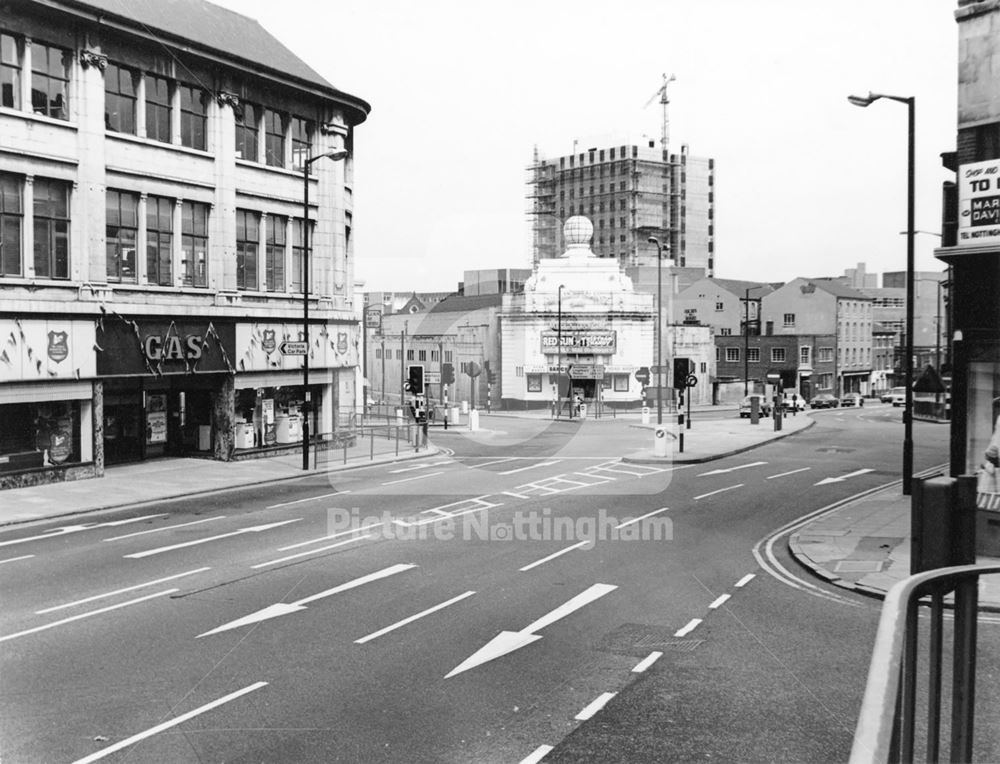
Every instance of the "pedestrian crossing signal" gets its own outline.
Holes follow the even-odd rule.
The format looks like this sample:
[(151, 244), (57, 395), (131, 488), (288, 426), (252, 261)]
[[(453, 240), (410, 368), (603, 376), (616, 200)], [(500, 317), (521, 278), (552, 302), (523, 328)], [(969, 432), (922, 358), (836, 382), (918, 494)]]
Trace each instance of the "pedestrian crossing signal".
[(408, 368), (407, 380), (404, 384), (404, 390), (421, 396), (424, 392), (424, 367), (421, 365), (410, 365)]

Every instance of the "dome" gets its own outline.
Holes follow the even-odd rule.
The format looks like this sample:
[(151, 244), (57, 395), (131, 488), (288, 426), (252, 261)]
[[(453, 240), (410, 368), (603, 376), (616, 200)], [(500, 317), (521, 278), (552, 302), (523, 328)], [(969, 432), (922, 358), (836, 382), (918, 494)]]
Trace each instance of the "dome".
[(573, 216), (566, 220), (563, 229), (563, 233), (567, 247), (588, 245), (593, 236), (593, 224), (587, 217), (581, 216)]

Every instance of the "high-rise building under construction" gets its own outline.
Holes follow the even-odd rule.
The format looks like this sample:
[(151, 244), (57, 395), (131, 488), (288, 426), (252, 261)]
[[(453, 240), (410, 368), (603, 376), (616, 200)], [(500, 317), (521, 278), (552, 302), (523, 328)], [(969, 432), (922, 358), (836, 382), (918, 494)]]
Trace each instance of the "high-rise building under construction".
[(537, 150), (528, 171), (528, 213), (532, 222), (533, 260), (557, 256), (566, 249), (562, 237), (563, 221), (576, 214), (590, 218), (594, 227), (593, 251), (600, 257), (616, 257), (625, 266), (655, 265), (657, 250), (647, 239), (655, 236), (678, 267), (704, 268), (706, 275), (715, 275), (714, 231), (714, 159), (692, 157), (684, 144), (679, 154), (667, 152), (652, 140), (600, 148), (594, 147), (552, 159), (544, 159)]

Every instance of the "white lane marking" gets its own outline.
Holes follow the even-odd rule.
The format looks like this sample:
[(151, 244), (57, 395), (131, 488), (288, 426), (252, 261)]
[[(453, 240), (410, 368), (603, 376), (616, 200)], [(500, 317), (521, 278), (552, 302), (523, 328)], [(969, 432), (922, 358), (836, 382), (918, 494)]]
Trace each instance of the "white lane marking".
[(187, 576), (192, 575), (210, 570), (210, 566), (200, 568), (169, 576), (155, 580), (105, 593), (96, 595), (83, 599), (41, 610), (35, 611), (37, 615), (45, 614), (59, 610), (68, 608), (139, 589), (159, 584)]
[(765, 465), (768, 463), (764, 461), (759, 461), (755, 462), (749, 463), (728, 468), (721, 468), (697, 475), (698, 477), (715, 475), (728, 473), (752, 467)]
[(744, 484), (737, 484), (729, 487), (716, 490), (708, 493), (693, 497), (695, 501), (698, 500), (721, 493), (739, 488), (744, 486)]
[(469, 467), (472, 468), (478, 468), (504, 463), (508, 463), (517, 459), (517, 457), (509, 457), (487, 462), (476, 464), (470, 464)]
[(874, 471), (872, 468), (864, 468), (843, 475), (838, 477), (828, 477), (814, 484), (817, 486), (834, 483), (842, 482), (850, 478), (862, 475)]
[(245, 528), (219, 535), (190, 541), (137, 553), (122, 556), (130, 559), (138, 559), (178, 549), (210, 542), (247, 533), (256, 533), (300, 521), (301, 517), (279, 522)]
[(100, 526), (113, 527), (135, 523), (154, 518), (167, 516), (167, 513), (159, 513), (155, 514), (120, 520), (101, 523)]
[(641, 673), (645, 671), (663, 655), (663, 653), (659, 651), (653, 651), (645, 658), (633, 667), (632, 672), (635, 673)]
[(584, 546), (590, 542), (582, 541), (554, 553), (546, 557), (525, 566), (519, 569), (520, 572), (524, 572), (532, 569), (573, 550)]
[(747, 574), (741, 578), (735, 585), (736, 588), (742, 588), (753, 579), (755, 578), (755, 574)]
[(188, 720), (263, 687), (269, 683), (263, 681), (259, 681), (255, 683), (165, 722), (94, 753), (82, 759), (77, 760), (74, 764), (87, 764), (96, 761), (142, 740), (178, 725)]
[(363, 585), (417, 567), (415, 564), (397, 564), (350, 581), (319, 593), (291, 603), (278, 603), (198, 635), (198, 639), (207, 636), (272, 618), (304, 610), (307, 604)]
[(427, 473), (406, 478), (383, 482), (381, 485), (389, 485), (423, 479), (444, 474), (443, 470), (438, 472)]
[(1, 637), (0, 642), (6, 641), (30, 634), (42, 631), (71, 622), (125, 607), (158, 597), (174, 593), (180, 590), (176, 588), (173, 588), (132, 600), (74, 616), (19, 632)]
[(720, 596), (709, 605), (709, 609), (712, 610), (716, 609), (726, 602), (730, 597), (731, 595), (727, 594), (723, 594)]
[(702, 621), (702, 619), (694, 618), (686, 625), (674, 634), (675, 637), (681, 637), (685, 636), (695, 629)]
[(618, 586), (599, 583), (593, 585), (561, 605), (517, 632), (503, 631), (446, 675), (446, 679), (505, 655), (541, 639), (541, 635), (535, 633), (618, 588)]
[(372, 534), (366, 534), (325, 546), (308, 550), (277, 559), (250, 566), (253, 569), (257, 569), (286, 562), (290, 560), (311, 555), (318, 554), (325, 551), (363, 540), (373, 538)]
[(669, 510), (669, 507), (663, 507), (663, 508), (653, 511), (639, 517), (625, 521), (617, 525), (615, 529), (620, 529), (632, 524), (639, 522), (652, 516)]
[(123, 535), (109, 538), (103, 539), (104, 542), (125, 539), (147, 534), (171, 530), (178, 528), (200, 524), (226, 518), (226, 516), (216, 516), (190, 522), (177, 524)]
[(558, 464), (560, 460), (554, 460), (556, 461), (541, 462), (539, 463), (497, 473), (499, 475), (508, 475), (542, 467), (551, 466)]
[(144, 516), (136, 518), (129, 518), (125, 520), (113, 521), (101, 523), (91, 523), (66, 526), (55, 528), (38, 535), (0, 542), (0, 547), (29, 542), (30, 541), (43, 540), (83, 531), (135, 522), (139, 522), (147, 519), (151, 517), (157, 517), (164, 516), (164, 512), (159, 514)]
[(268, 506), (264, 509), (272, 509), (295, 505), (297, 504), (329, 498), (350, 492), (348, 491), (337, 491), (332, 493), (317, 496), (309, 497)]
[(284, 552), (313, 544), (331, 540), (344, 536), (362, 532), (376, 528), (381, 527), (382, 523), (373, 523), (352, 529), (297, 543), (278, 548), (278, 551)]
[(554, 750), (553, 746), (544, 744), (539, 746), (528, 756), (522, 760), (519, 764), (538, 764), (549, 753)]
[(585, 721), (590, 719), (604, 707), (616, 694), (615, 692), (604, 692), (578, 713), (575, 717), (576, 720)]
[(469, 597), (475, 594), (475, 591), (466, 591), (466, 592), (453, 598), (406, 618), (380, 630), (372, 633), (364, 637), (355, 640), (355, 644), (363, 644), (373, 640), (428, 615)]
[(603, 482), (613, 482), (619, 479), (605, 475), (596, 475), (592, 473), (588, 472), (575, 472), (571, 474), (585, 477)]
[(520, 499), (527, 499), (530, 497), (520, 494), (509, 491), (504, 491), (501, 493)]
[(32, 554), (28, 554), (30, 555), (25, 555), (13, 558), (3, 559), (5, 560), (0, 560), (0, 564), (22, 560), (29, 559), (36, 556)]
[(775, 479), (805, 471), (811, 470), (811, 466), (802, 468), (770, 476), (766, 478), (768, 480)]
[(403, 473), (436, 467), (446, 465), (452, 462), (449, 460), (407, 467), (394, 470), (389, 470), (390, 474), (394, 474)]

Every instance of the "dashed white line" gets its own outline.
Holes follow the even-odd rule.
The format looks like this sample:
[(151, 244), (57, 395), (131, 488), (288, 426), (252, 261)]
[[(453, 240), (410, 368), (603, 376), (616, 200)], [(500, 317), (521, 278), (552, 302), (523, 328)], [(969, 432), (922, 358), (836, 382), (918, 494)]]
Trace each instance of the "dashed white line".
[(432, 613), (442, 609), (471, 596), (475, 594), (475, 591), (467, 591), (462, 594), (404, 619), (373, 633), (359, 639), (355, 640), (355, 644), (364, 644)]
[(278, 551), (282, 552), (321, 542), (335, 539), (347, 535), (364, 532), (381, 526), (381, 523), (373, 523), (366, 525), (321, 537), (293, 544), (278, 548)]
[(522, 760), (519, 764), (537, 764), (549, 753), (555, 748), (553, 746), (544, 744), (539, 746), (527, 757)]
[(612, 692), (605, 692), (599, 696), (576, 715), (574, 719), (582, 721), (588, 720), (601, 710), (617, 693)]
[(520, 572), (524, 572), (534, 568), (571, 551), (586, 545), (589, 541), (582, 541), (554, 553), (546, 557), (536, 561), (519, 569)]
[(755, 578), (755, 574), (747, 574), (741, 578), (735, 585), (736, 588), (741, 588)]
[(625, 521), (617, 525), (615, 529), (620, 529), (655, 515), (669, 510), (669, 507), (664, 507), (636, 518)]
[(444, 474), (443, 470), (438, 472), (428, 473), (406, 478), (383, 482), (382, 485), (389, 485), (423, 479)]
[(709, 605), (709, 609), (712, 610), (716, 609), (726, 602), (730, 597), (732, 595), (724, 594), (720, 596)]
[(209, 566), (200, 568), (169, 576), (155, 580), (105, 593), (96, 595), (83, 599), (41, 610), (35, 611), (37, 615), (45, 614), (116, 595), (159, 584), (179, 578), (207, 571), (211, 569)]
[(496, 473), (499, 475), (508, 475), (528, 470), (542, 467), (551, 466), (558, 464), (559, 460), (554, 461), (543, 462), (519, 468)]
[(450, 460), (412, 466), (388, 471), (392, 474), (403, 473), (441, 466), (451, 463)]
[(32, 554), (30, 555), (25, 555), (13, 558), (3, 559), (5, 560), (0, 560), (0, 564), (22, 560), (29, 559), (36, 556)]
[(148, 534), (196, 525), (225, 518), (225, 516), (216, 516), (186, 523), (182, 523), (123, 535), (104, 539), (101, 541), (114, 541), (138, 536)]
[(681, 637), (685, 636), (695, 629), (702, 621), (702, 619), (694, 618), (686, 625), (682, 628), (677, 631), (674, 635), (676, 637)]
[(693, 497), (695, 501), (697, 500), (721, 493), (739, 488), (744, 486), (744, 484), (737, 484), (729, 487), (716, 490), (708, 493)]
[(308, 497), (300, 499), (268, 506), (266, 509), (272, 509), (295, 505), (312, 501), (315, 501), (339, 495), (343, 493), (347, 493), (350, 491), (337, 491), (332, 493), (316, 496)]
[(246, 687), (165, 722), (76, 761), (74, 764), (89, 764), (140, 741), (213, 709), (267, 685), (267, 682), (260, 681)]
[(779, 478), (790, 475), (810, 470), (811, 466), (798, 469), (770, 476), (765, 479), (769, 480)]
[(659, 651), (653, 651), (645, 658), (633, 667), (632, 672), (635, 673), (641, 673), (645, 671), (663, 655), (663, 653)]
[(478, 464), (470, 464), (469, 467), (472, 468), (478, 468), (504, 463), (508, 463), (511, 461), (515, 461), (517, 457), (509, 457), (495, 460)]
[(315, 554), (363, 540), (372, 538), (372, 534), (365, 534), (330, 545), (297, 553), (292, 555), (251, 566), (252, 570), (278, 564), (302, 557)]
[(300, 521), (301, 517), (288, 520), (245, 528), (219, 535), (190, 541), (136, 553), (124, 555), (125, 558), (138, 559), (162, 553), (205, 543), (248, 533), (257, 533)]

